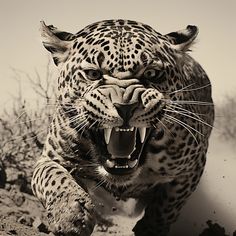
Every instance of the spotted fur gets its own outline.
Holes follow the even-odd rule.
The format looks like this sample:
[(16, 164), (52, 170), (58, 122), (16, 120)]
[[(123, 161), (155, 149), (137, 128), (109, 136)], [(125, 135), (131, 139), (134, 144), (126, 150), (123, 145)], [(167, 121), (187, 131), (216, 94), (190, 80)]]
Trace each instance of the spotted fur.
[(110, 215), (117, 205), (117, 199), (124, 203), (131, 199), (135, 201), (134, 208), (130, 216), (142, 214), (133, 230), (136, 236), (168, 235), (171, 223), (175, 222), (183, 205), (197, 186), (204, 169), (209, 138), (214, 118), (214, 111), (211, 96), (211, 87), (207, 76), (203, 69), (188, 53), (198, 31), (197, 27), (189, 26), (183, 30), (164, 35), (157, 32), (148, 25), (128, 20), (107, 20), (92, 24), (75, 34), (64, 32), (52, 26), (47, 26), (42, 21), (42, 30), (43, 44), (51, 53), (54, 61), (60, 70), (58, 80), (58, 106), (49, 130), (42, 155), (36, 164), (32, 182), (33, 191), (47, 209), (49, 222), (53, 231), (59, 235), (90, 235), (100, 215)]

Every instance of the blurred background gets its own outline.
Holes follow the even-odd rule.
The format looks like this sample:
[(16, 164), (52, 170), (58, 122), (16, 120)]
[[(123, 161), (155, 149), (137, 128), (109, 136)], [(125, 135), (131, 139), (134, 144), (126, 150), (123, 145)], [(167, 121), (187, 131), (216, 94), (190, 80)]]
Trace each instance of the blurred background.
[[(0, 50), (0, 115), (0, 151), (2, 162), (7, 162), (12, 168), (5, 176), (5, 183), (3, 183), (4, 175), (0, 173), (0, 186), (8, 186), (16, 182), (23, 192), (31, 194), (28, 179), (31, 174), (22, 172), (20, 176), (12, 174), (12, 170), (32, 166), (33, 157), (39, 155), (38, 151), (42, 146), (46, 128), (42, 129), (42, 121), (45, 126), (49, 120), (48, 116), (51, 111), (49, 105), (46, 113), (43, 107), (46, 103), (50, 104), (50, 100), (56, 80), (57, 71), (40, 41), (39, 26), (40, 20), (44, 20), (47, 24), (52, 24), (60, 29), (74, 33), (91, 23), (99, 20), (120, 18), (136, 20), (147, 24), (163, 34), (182, 29), (189, 25), (195, 25), (199, 27), (197, 42), (192, 49), (191, 55), (203, 66), (211, 80), (213, 88), (213, 98), (217, 109), (215, 127), (210, 142), (207, 166), (199, 187), (183, 210), (178, 222), (173, 226), (172, 235), (199, 235), (207, 226), (206, 222), (210, 220), (224, 227), (226, 235), (231, 235), (236, 229), (236, 192), (235, 188), (236, 180), (236, 157), (235, 153), (236, 135), (236, 62), (235, 58), (236, 48), (235, 40), (236, 36), (236, 1), (232, 0), (221, 1), (187, 0), (169, 1), (149, 0), (143, 1), (131, 0), (127, 1), (123, 0), (115, 1), (111, 0), (91, 1), (73, 0), (65, 1), (49, 0), (34, 1), (26, 0), (22, 1), (0, 0), (0, 27), (1, 31)], [(28, 184), (26, 188), (23, 183), (19, 183), (19, 178)], [(28, 149), (30, 153), (26, 158), (25, 153)], [(34, 147), (29, 144), (29, 140), (33, 141)], [(17, 142), (22, 146), (16, 149)], [(15, 155), (21, 162), (14, 160)], [(0, 172), (2, 167), (0, 161)]]

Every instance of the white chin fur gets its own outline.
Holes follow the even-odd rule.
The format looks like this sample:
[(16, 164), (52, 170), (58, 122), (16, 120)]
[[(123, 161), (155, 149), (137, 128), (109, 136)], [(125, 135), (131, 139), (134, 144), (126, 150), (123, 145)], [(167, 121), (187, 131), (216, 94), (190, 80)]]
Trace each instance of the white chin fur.
[(106, 181), (108, 185), (106, 186), (109, 186), (109, 184), (113, 184), (117, 186), (124, 186), (132, 183), (134, 178), (138, 176), (140, 172), (139, 168), (133, 173), (129, 175), (121, 175), (123, 176), (115, 175), (115, 176), (106, 171), (106, 170), (103, 166), (99, 166), (98, 168), (97, 166), (97, 173), (102, 177), (100, 178), (106, 180)]

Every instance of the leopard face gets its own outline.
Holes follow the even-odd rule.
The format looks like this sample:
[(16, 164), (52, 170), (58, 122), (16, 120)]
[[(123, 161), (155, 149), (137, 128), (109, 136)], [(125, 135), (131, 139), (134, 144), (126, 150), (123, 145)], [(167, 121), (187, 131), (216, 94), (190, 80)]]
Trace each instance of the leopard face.
[(109, 20), (92, 24), (75, 34), (58, 31), (55, 27), (43, 25), (44, 46), (52, 53), (55, 64), (60, 68), (60, 75), (58, 81), (58, 98), (60, 106), (60, 113), (64, 123), (64, 131), (68, 137), (72, 136), (81, 140), (86, 139), (89, 143), (95, 165), (94, 170), (98, 176), (110, 183), (120, 185), (127, 184), (139, 176), (146, 162), (148, 147), (155, 132), (165, 129), (170, 130), (175, 134), (175, 129), (173, 125), (174, 120), (167, 122), (167, 112), (173, 101), (187, 100), (195, 98), (192, 93), (175, 92), (189, 86), (191, 79), (191, 73), (188, 74), (188, 68), (193, 65), (184, 62), (188, 57), (186, 52), (197, 35), (197, 27), (189, 26), (183, 31), (162, 35), (144, 24), (126, 20)]

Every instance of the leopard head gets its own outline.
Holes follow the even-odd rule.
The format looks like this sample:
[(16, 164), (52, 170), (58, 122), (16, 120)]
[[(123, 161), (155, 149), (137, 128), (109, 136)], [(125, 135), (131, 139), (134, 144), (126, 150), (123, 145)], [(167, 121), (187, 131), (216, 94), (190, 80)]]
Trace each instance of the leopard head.
[(197, 27), (189, 26), (183, 30), (164, 35), (157, 32), (148, 25), (127, 20), (107, 20), (92, 24), (75, 34), (61, 31), (52, 26), (47, 26), (42, 21), (42, 30), (43, 44), (52, 54), (53, 59), (60, 71), (58, 82), (58, 99), (61, 106), (69, 111), (65, 113), (74, 124), (75, 133), (79, 136), (83, 133), (89, 133), (96, 152), (98, 166), (97, 171), (111, 181), (119, 176), (126, 181), (137, 175), (142, 167), (145, 145), (148, 145), (150, 133), (159, 127), (165, 113), (164, 109), (171, 99), (180, 99), (181, 94), (171, 93), (182, 87), (186, 79), (181, 70), (184, 56), (197, 35)]

